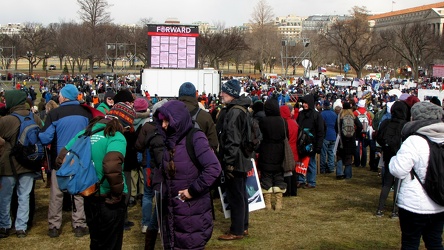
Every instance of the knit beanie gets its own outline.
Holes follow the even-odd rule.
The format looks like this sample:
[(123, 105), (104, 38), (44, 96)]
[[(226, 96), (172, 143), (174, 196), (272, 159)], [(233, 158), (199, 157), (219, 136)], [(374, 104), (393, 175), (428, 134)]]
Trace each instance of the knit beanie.
[(188, 96), (195, 97), (196, 95), (196, 89), (194, 85), (190, 82), (186, 82), (182, 84), (179, 89), (179, 97), (184, 96)]
[(169, 100), (165, 99), (162, 99), (162, 100), (158, 102), (152, 106), (152, 114), (155, 114), (156, 110), (159, 108)]
[(238, 81), (234, 79), (228, 81), (222, 85), (222, 92), (226, 93), (231, 96), (235, 98), (239, 98), (241, 89), (240, 85)]
[(109, 91), (105, 93), (104, 99), (107, 100), (105, 99), (109, 98), (113, 99), (114, 98), (116, 94), (112, 91)]
[(118, 103), (113, 105), (113, 106), (107, 114), (106, 117), (118, 118), (121, 123), (123, 127), (132, 127), (136, 114), (135, 110), (130, 106), (125, 103), (121, 102)]
[(18, 105), (24, 104), (26, 101), (27, 96), (25, 92), (20, 90), (8, 90), (4, 92), (6, 93), (5, 94), (6, 108), (9, 109)]
[(360, 107), (361, 108), (366, 106), (366, 100), (363, 99), (359, 100), (359, 101), (357, 105), (357, 107)]
[(411, 109), (411, 114), (412, 120), (438, 120), (442, 119), (442, 115), (443, 111), (442, 107), (439, 106), (429, 102), (419, 102), (415, 104), (414, 104)]
[(405, 101), (409, 107), (411, 107), (416, 103), (420, 102), (419, 98), (415, 97), (417, 96), (411, 95), (405, 100)]
[(114, 101), (115, 103), (124, 102), (133, 102), (134, 100), (134, 98), (132, 94), (129, 90), (125, 89), (121, 90), (114, 96)]
[(337, 109), (335, 108), (338, 107), (342, 108), (343, 107), (341, 99), (336, 99), (334, 103), (333, 104), (333, 109)]
[(136, 98), (136, 100), (134, 102), (134, 108), (136, 112), (146, 112), (148, 108), (148, 103), (145, 98)]
[(71, 100), (77, 100), (78, 96), (78, 91), (76, 87), (72, 84), (66, 84), (65, 87), (62, 88), (60, 92), (63, 97), (68, 99)]

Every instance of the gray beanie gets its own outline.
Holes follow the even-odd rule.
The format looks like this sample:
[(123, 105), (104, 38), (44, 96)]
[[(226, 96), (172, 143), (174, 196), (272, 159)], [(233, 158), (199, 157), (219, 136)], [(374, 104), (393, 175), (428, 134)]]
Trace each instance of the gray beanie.
[(412, 120), (416, 121), (417, 120), (438, 120), (442, 119), (443, 110), (441, 107), (434, 104), (430, 102), (418, 102), (413, 105), (411, 109), (411, 114)]
[(224, 92), (233, 97), (238, 98), (239, 98), (241, 89), (240, 85), (238, 81), (234, 79), (228, 81), (222, 85), (222, 92)]

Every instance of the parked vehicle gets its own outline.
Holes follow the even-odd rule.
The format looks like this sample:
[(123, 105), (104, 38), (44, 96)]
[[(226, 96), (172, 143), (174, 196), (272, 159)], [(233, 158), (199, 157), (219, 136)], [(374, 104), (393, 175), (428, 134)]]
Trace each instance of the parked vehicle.
[(56, 66), (54, 65), (50, 65), (48, 68), (48, 70), (56, 70)]

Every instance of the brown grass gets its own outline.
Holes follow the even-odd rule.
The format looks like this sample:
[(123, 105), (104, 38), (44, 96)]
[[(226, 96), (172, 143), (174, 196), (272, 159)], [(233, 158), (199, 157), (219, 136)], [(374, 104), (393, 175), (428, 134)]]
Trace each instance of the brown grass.
[[(357, 249), (400, 249), (400, 233), (398, 220), (389, 218), (387, 211), (383, 218), (374, 217), (380, 190), (380, 179), (376, 173), (360, 168), (353, 168), (353, 178), (349, 180), (336, 180), (334, 174), (324, 175), (318, 175), (316, 189), (298, 189), (298, 197), (284, 197), (284, 210), (278, 212), (261, 210), (250, 213), (250, 235), (242, 240), (227, 242), (218, 241), (217, 237), (228, 229), (230, 224), (229, 218), (224, 220), (219, 200), (215, 200), (216, 218), (213, 236), (207, 245), (207, 249)], [(63, 217), (63, 234), (58, 238), (52, 239), (47, 236), (47, 209), (49, 192), (42, 181), (38, 181), (36, 190), (37, 204), (37, 209), (34, 226), (26, 238), (19, 239), (13, 235), (5, 239), (0, 239), (0, 249), (89, 249), (89, 237), (75, 238), (71, 232), (70, 213), (64, 212)], [(129, 208), (129, 218), (137, 224), (129, 231), (125, 231), (123, 249), (143, 249), (144, 236), (140, 231), (141, 211), (140, 202), (136, 207)], [(386, 208), (390, 211), (392, 192), (387, 202)], [(157, 249), (161, 249), (159, 239)]]

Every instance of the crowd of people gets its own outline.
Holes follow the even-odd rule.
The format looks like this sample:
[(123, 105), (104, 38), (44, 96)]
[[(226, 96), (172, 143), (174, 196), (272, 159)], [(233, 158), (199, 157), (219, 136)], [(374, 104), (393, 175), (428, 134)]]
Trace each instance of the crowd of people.
[[(218, 239), (223, 241), (240, 240), (249, 235), (249, 195), (246, 188), (247, 176), (256, 162), (265, 210), (285, 210), (285, 196), (296, 196), (298, 188), (313, 189), (322, 184), (317, 182), (317, 174), (335, 174), (338, 181), (353, 178), (353, 168), (364, 168), (381, 174), (381, 191), (375, 217), (384, 216), (386, 200), (391, 189), (395, 189), (395, 205), (391, 210), (391, 216), (400, 220), (403, 248), (418, 246), (422, 235), (427, 247), (442, 248), (442, 236), (444, 221), (444, 207), (430, 199), (419, 184), (409, 178), (412, 168), (419, 174), (420, 181), (424, 182), (429, 152), (425, 140), (410, 134), (421, 133), (435, 141), (442, 142), (442, 108), (440, 99), (434, 98), (429, 102), (419, 101), (414, 89), (406, 89), (401, 92), (390, 92), (390, 83), (375, 89), (370, 82), (357, 87), (339, 87), (324, 83), (315, 87), (298, 78), (290, 86), (287, 81), (272, 81), (265, 79), (231, 79), (223, 82), (220, 93), (199, 93), (192, 82), (184, 82), (178, 90), (178, 98), (164, 99), (149, 93), (139, 97), (128, 88), (103, 88), (100, 84), (90, 85), (85, 83), (41, 85), (42, 98), (36, 108), (34, 95), (21, 87), (1, 92), (0, 146), (0, 238), (8, 237), (14, 231), (18, 238), (26, 237), (33, 222), (34, 204), (35, 172), (8, 156), (16, 142), (20, 122), (10, 114), (15, 113), (24, 116), (34, 111), (35, 121), (41, 129), (39, 137), (48, 150), (47, 170), (49, 194), (48, 215), (48, 236), (52, 238), (61, 236), (62, 210), (71, 210), (73, 233), (77, 238), (90, 234), (91, 249), (122, 249), (123, 233), (135, 224), (128, 215), (128, 208), (142, 201), (142, 231), (145, 235), (145, 249), (154, 249), (159, 232), (164, 249), (204, 249), (213, 232), (212, 193), (216, 185), (223, 185), (231, 212), (231, 226)], [(67, 195), (59, 189), (56, 174), (67, 152), (79, 135), (99, 128), (103, 129), (91, 136), (93, 159), (98, 177), (104, 179), (99, 192), (93, 196)], [(245, 139), (252, 133), (249, 118), (250, 113), (257, 123), (262, 134), (260, 145), (253, 154), (245, 153)], [(294, 167), (290, 172), (283, 170), (286, 137), (294, 159)], [(302, 134), (306, 134), (310, 144), (300, 147)], [(12, 203), (14, 194), (18, 197), (15, 212)], [(102, 95), (97, 97), (98, 88)]]

